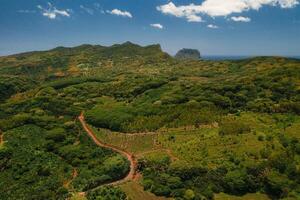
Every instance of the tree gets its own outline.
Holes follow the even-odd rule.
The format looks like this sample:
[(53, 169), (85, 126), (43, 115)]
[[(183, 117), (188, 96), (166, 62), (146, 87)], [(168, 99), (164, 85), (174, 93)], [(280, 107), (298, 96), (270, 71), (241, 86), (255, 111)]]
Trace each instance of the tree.
[(189, 189), (187, 189), (184, 194), (184, 198), (187, 200), (193, 200), (195, 198), (195, 194), (193, 190)]
[(278, 198), (282, 198), (287, 196), (290, 190), (290, 187), (291, 183), (287, 177), (285, 175), (281, 174), (280, 173), (273, 170), (267, 175), (266, 188), (267, 193)]

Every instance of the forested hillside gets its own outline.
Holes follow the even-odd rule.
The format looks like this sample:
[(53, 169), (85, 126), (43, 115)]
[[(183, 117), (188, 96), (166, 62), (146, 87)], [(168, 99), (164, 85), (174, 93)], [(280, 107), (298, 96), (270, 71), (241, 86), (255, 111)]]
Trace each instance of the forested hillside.
[[(116, 141), (119, 137), (131, 135), (145, 137), (146, 133), (156, 134), (155, 148), (167, 150), (137, 156), (139, 160), (137, 172), (142, 175), (138, 183), (145, 190), (159, 196), (170, 197), (178, 199), (212, 199), (223, 193), (241, 196), (250, 193), (262, 193), (273, 199), (300, 199), (300, 60), (277, 57), (259, 57), (237, 61), (177, 60), (163, 52), (158, 44), (144, 47), (129, 42), (109, 47), (86, 45), (71, 48), (59, 47), (48, 51), (24, 53), (0, 58), (0, 199), (65, 199), (81, 192), (87, 192), (86, 199), (124, 199), (131, 193), (121, 187), (97, 187), (125, 177), (129, 170), (129, 161), (121, 155), (108, 149), (97, 147), (84, 131), (76, 118), (84, 111), (87, 122), (99, 133), (99, 137), (136, 153), (140, 151), (139, 146), (132, 150), (133, 146), (124, 146), (127, 140)], [(136, 145), (144, 145), (150, 141), (141, 139)]]

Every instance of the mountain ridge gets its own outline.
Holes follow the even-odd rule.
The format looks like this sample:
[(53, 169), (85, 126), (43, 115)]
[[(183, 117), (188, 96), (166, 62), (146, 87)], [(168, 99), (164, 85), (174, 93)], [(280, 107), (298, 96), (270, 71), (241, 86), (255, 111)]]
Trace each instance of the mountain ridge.
[(71, 47), (65, 46), (59, 46), (45, 50), (41, 50), (25, 51), (23, 52), (6, 55), (0, 56), (0, 58), (11, 57), (24, 56), (32, 54), (40, 53), (44, 53), (56, 51), (73, 50), (85, 50), (90, 48), (107, 49), (111, 48), (130, 47), (134, 47), (147, 49), (152, 48), (162, 51), (161, 45), (160, 44), (156, 44), (142, 45), (136, 44), (129, 41), (126, 42), (118, 44), (114, 44), (106, 46), (98, 44), (87, 44), (87, 43), (74, 46), (69, 46)]

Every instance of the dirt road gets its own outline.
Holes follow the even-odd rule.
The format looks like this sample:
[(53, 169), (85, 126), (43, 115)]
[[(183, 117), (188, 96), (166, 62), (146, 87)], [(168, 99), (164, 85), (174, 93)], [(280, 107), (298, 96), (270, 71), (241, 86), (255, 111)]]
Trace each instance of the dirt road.
[(118, 185), (128, 181), (133, 180), (136, 178), (136, 174), (137, 162), (134, 156), (130, 153), (112, 145), (104, 143), (105, 142), (100, 141), (86, 123), (85, 120), (83, 113), (81, 113), (81, 114), (78, 118), (82, 125), (84, 129), (89, 136), (94, 142), (97, 145), (104, 148), (108, 148), (111, 149), (111, 150), (119, 153), (126, 157), (130, 163), (130, 170), (126, 177), (123, 178), (119, 180), (106, 184), (104, 185)]
[(69, 187), (72, 181), (78, 176), (78, 172), (76, 168), (74, 168), (72, 174), (71, 178), (69, 180), (65, 181), (64, 186), (66, 189), (69, 189)]
[(0, 130), (0, 144), (1, 146), (4, 142), (4, 135), (3, 132), (2, 134)]

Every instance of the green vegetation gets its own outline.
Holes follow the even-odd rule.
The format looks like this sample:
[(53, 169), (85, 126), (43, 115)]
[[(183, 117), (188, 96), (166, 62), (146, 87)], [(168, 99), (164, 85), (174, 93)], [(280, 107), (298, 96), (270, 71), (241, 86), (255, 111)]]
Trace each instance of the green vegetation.
[[(265, 198), (264, 194), (273, 199), (300, 199), (300, 193), (300, 79), (299, 60), (276, 57), (261, 57), (237, 61), (204, 61), (176, 60), (161, 51), (159, 45), (143, 47), (129, 43), (109, 47), (86, 45), (73, 48), (58, 48), (43, 52), (33, 52), (0, 58), (0, 133), (3, 137), (0, 144), (0, 199), (66, 199), (79, 192), (87, 191), (87, 199), (125, 199), (126, 195), (131, 198), (155, 198), (149, 191), (157, 196), (184, 199), (241, 198), (237, 196), (251, 197), (256, 195)], [(143, 175), (141, 183), (145, 191), (141, 191), (141, 186), (127, 183), (119, 188), (97, 186), (125, 177), (129, 170), (129, 162), (119, 154), (96, 146), (82, 129), (76, 118), (83, 110), (87, 121), (92, 126), (100, 139), (133, 153), (139, 158), (139, 172)]]
[[(47, 131), (47, 127), (43, 127), (39, 124), (26, 125), (15, 128), (5, 132), (5, 146), (0, 150), (1, 160), (1, 171), (0, 176), (2, 180), (0, 184), (1, 195), (1, 199), (11, 199), (28, 198), (32, 197), (35, 199), (64, 199), (69, 196), (69, 191), (85, 191), (112, 180), (118, 179), (127, 173), (129, 166), (128, 162), (121, 156), (104, 149), (99, 148), (95, 148), (94, 144), (89, 140), (85, 134), (81, 132), (76, 124), (67, 121), (65, 124), (51, 124), (54, 128)], [(73, 177), (72, 173), (76, 169), (79, 176)]]
[(118, 188), (102, 187), (101, 188), (91, 191), (87, 194), (87, 199), (90, 200), (126, 200), (127, 198), (126, 194)]
[[(186, 191), (189, 195), (193, 194), (196, 198), (213, 198), (214, 194), (222, 192), (235, 195), (244, 195), (248, 193), (261, 192), (267, 193), (273, 199), (288, 197), (291, 199), (295, 199), (299, 198), (299, 155), (296, 150), (299, 143), (299, 139), (285, 135), (279, 134), (283, 130), (280, 124), (276, 124), (277, 118), (284, 118), (285, 115), (274, 115), (266, 114), (258, 116), (254, 113), (242, 113), (234, 118), (242, 124), (247, 124), (252, 130), (243, 134), (239, 133), (240, 126), (234, 125), (228, 129), (233, 131), (232, 134), (220, 134), (224, 128), (209, 128), (205, 127), (195, 130), (173, 130), (160, 136), (159, 140), (163, 147), (171, 149), (177, 160), (171, 161), (171, 156), (167, 154), (154, 154), (146, 156), (140, 160), (140, 168), (144, 176), (143, 184), (145, 189), (159, 195), (167, 196), (186, 199)], [(263, 141), (258, 138), (258, 133), (268, 133)], [(299, 117), (296, 118), (296, 123), (299, 123)], [(227, 116), (223, 121), (228, 121)]]

